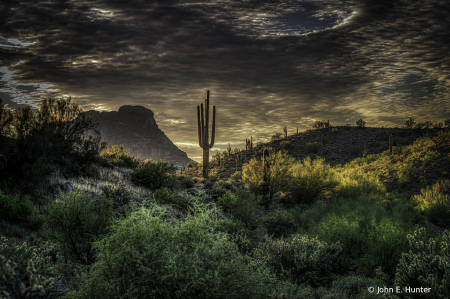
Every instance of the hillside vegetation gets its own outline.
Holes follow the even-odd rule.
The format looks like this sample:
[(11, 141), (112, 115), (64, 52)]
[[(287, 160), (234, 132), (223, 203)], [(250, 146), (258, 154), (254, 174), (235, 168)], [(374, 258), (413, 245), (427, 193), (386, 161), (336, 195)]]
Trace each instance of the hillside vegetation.
[[(450, 120), (434, 126), (429, 122), (415, 124), (412, 118), (401, 128), (366, 128), (364, 120), (358, 120), (355, 126), (333, 126), (328, 122), (316, 122), (314, 129), (294, 134), (275, 134), (268, 143), (247, 143), (247, 149), (231, 149), (214, 155), (207, 178), (202, 177), (202, 165), (194, 161), (179, 171), (169, 162), (133, 159), (122, 146), (100, 143), (100, 138), (88, 138), (84, 132), (94, 129), (91, 119), (80, 116), (81, 109), (69, 100), (45, 100), (36, 115), (28, 108), (10, 111), (0, 104), (0, 298), (360, 298), (450, 298), (450, 236), (448, 232), (450, 225)], [(389, 286), (401, 286), (403, 293), (388, 290)]]

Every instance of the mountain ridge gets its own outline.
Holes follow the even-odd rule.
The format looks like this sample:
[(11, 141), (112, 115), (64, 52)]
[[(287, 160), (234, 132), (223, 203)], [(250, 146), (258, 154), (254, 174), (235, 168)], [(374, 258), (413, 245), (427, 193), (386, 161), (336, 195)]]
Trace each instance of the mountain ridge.
[[(101, 135), (101, 141), (106, 142), (110, 145), (123, 145), (125, 149), (129, 151), (131, 156), (141, 160), (150, 159), (155, 161), (159, 160), (172, 162), (176, 166), (180, 168), (193, 161), (188, 157), (186, 153), (178, 148), (165, 134), (158, 126), (154, 118), (154, 112), (146, 107), (138, 106), (124, 105), (119, 108), (118, 111), (102, 112), (95, 110), (90, 110), (82, 113), (94, 116), (94, 122)], [(94, 135), (92, 131), (87, 133)]]

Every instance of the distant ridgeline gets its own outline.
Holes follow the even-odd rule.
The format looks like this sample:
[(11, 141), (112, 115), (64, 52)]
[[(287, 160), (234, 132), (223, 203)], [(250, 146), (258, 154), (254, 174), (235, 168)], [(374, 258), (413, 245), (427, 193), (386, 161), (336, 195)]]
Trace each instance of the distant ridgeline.
[(189, 158), (185, 152), (180, 150), (158, 127), (153, 116), (155, 114), (150, 110), (141, 106), (130, 106), (126, 105), (119, 108), (118, 112), (114, 111), (110, 112), (102, 112), (91, 110), (83, 113), (94, 116), (94, 122), (101, 134), (101, 141), (106, 142), (110, 145), (124, 145), (124, 148), (129, 151), (131, 156), (143, 160), (151, 158), (154, 161), (160, 160), (173, 162), (175, 166), (180, 167), (184, 166), (193, 160)]

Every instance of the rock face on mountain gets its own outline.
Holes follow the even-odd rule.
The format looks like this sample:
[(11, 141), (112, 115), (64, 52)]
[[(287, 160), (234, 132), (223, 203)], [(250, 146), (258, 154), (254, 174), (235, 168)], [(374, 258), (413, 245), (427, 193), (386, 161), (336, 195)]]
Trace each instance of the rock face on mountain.
[(186, 153), (177, 148), (167, 136), (158, 127), (153, 116), (155, 114), (150, 110), (141, 106), (121, 106), (118, 111), (106, 112), (102, 112), (91, 110), (83, 113), (94, 116), (94, 122), (101, 134), (101, 142), (105, 141), (110, 145), (124, 145), (124, 148), (128, 150), (133, 157), (143, 160), (147, 159), (169, 161), (173, 162), (177, 167), (181, 167), (192, 161)]

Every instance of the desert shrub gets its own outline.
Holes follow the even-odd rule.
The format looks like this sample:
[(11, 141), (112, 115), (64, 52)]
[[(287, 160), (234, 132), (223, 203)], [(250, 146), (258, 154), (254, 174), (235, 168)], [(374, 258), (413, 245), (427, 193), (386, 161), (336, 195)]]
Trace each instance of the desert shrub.
[(68, 294), (65, 298), (147, 298), (151, 296), (157, 298), (251, 298), (260, 298), (269, 292), (269, 286), (276, 283), (276, 279), (266, 267), (258, 266), (250, 259), (248, 266), (244, 262), (244, 256), (240, 254), (236, 245), (229, 241), (229, 235), (222, 233), (215, 233), (211, 226), (211, 211), (199, 204), (195, 204), (196, 209), (185, 222), (180, 222), (177, 228), (161, 221), (161, 212), (145, 209), (135, 212), (132, 216), (113, 225), (111, 234), (96, 242), (94, 246), (98, 251), (98, 259), (85, 275), (85, 283), (79, 291)]
[(208, 180), (204, 182), (204, 189), (212, 189), (214, 187), (214, 183), (211, 181)]
[[(37, 247), (25, 242), (19, 246), (13, 239), (8, 239), (2, 236), (0, 240), (0, 292), (8, 298), (56, 298), (68, 292), (68, 289), (63, 290), (60, 278), (50, 265), (55, 264), (57, 251), (47, 242), (44, 245), (37, 241)], [(34, 240), (36, 239), (30, 237), (29, 240)]]
[(364, 128), (366, 126), (366, 122), (363, 120), (361, 119), (357, 121), (356, 124), (358, 128)]
[(195, 161), (192, 161), (187, 164), (187, 168), (192, 168), (196, 170), (198, 170), (199, 166), (200, 168), (200, 163)]
[[(12, 137), (16, 138), (14, 146), (7, 155), (7, 161), (4, 171), (0, 172), (0, 180), (11, 177), (16, 185), (21, 187), (21, 191), (31, 194), (41, 187), (42, 177), (50, 174), (53, 170), (50, 165), (52, 162), (57, 163), (64, 157), (72, 159), (77, 159), (81, 162), (94, 160), (95, 153), (90, 150), (96, 145), (97, 155), (99, 138), (93, 139), (90, 135), (87, 141), (84, 133), (88, 130), (93, 130), (97, 133), (91, 118), (81, 114), (82, 110), (75, 104), (70, 103), (70, 99), (62, 100), (49, 99), (42, 102), (40, 110), (37, 114), (33, 113), (30, 106), (16, 109), (13, 113), (12, 129), (9, 130)], [(78, 151), (73, 152), (74, 148)]]
[(178, 176), (178, 180), (181, 189), (186, 189), (193, 188), (195, 184), (194, 180), (190, 177), (185, 175), (180, 175)]
[(322, 145), (318, 143), (306, 143), (306, 152), (310, 154), (318, 154), (322, 147)]
[(296, 221), (300, 227), (306, 226), (308, 236), (317, 236), (322, 240), (329, 243), (339, 241), (344, 245), (342, 255), (345, 259), (342, 263), (348, 268), (368, 277), (373, 277), (375, 269), (381, 266), (383, 270), (390, 275), (394, 275), (396, 264), (407, 247), (407, 235), (411, 230), (411, 222), (404, 221), (412, 215), (402, 207), (393, 206), (392, 211), (388, 211), (381, 205), (375, 202), (368, 201), (367, 197), (362, 196), (350, 201), (342, 199), (335, 202), (327, 214), (323, 210), (323, 206), (319, 205), (311, 210), (307, 211), (305, 216)]
[(158, 189), (164, 187), (168, 187), (170, 188), (176, 186), (176, 167), (171, 163), (159, 161), (156, 163), (149, 159), (148, 159), (141, 163), (138, 168), (131, 173), (131, 180), (134, 184), (146, 187), (152, 189)]
[(395, 168), (397, 169), (397, 173), (398, 179), (399, 184), (405, 184), (411, 181), (411, 177), (410, 174), (412, 173), (414, 166), (413, 168), (413, 163), (410, 161), (406, 162), (400, 163), (395, 164)]
[(74, 161), (70, 162), (64, 167), (66, 171), (71, 177), (75, 177), (75, 178), (83, 176), (88, 177), (95, 178), (99, 178), (100, 176), (100, 170), (95, 165), (91, 164), (87, 164), (81, 163), (77, 161)]
[(129, 190), (124, 182), (122, 182), (116, 185), (109, 184), (100, 186), (100, 190), (101, 190), (104, 196), (110, 199), (114, 202), (114, 207), (116, 208), (121, 206), (128, 205), (129, 203), (133, 198), (133, 193)]
[(259, 160), (253, 157), (247, 164), (243, 165), (243, 180), (247, 186), (254, 192), (265, 197), (265, 205), (269, 204), (277, 193), (284, 190), (289, 176), (288, 171), (289, 167), (294, 163), (295, 159), (291, 157), (284, 151), (275, 152), (270, 152), (263, 166), (263, 159)]
[(86, 265), (91, 264), (94, 260), (94, 250), (91, 243), (95, 240), (96, 237), (107, 232), (112, 220), (111, 217), (113, 213), (112, 207), (113, 205), (112, 201), (103, 196), (98, 199), (94, 202), (88, 195), (78, 192), (70, 192), (61, 194), (59, 198), (62, 202), (54, 202), (45, 208), (44, 212), (46, 220), (44, 227), (46, 237), (57, 244), (60, 251), (66, 258), (72, 261)]
[[(252, 192), (246, 189), (240, 188), (236, 190), (236, 194), (231, 197), (226, 205), (226, 210), (230, 213), (233, 218), (242, 222), (250, 229), (256, 229), (259, 224), (259, 220), (261, 216), (261, 210), (259, 206), (263, 198), (259, 195), (256, 195)], [(236, 201), (233, 200), (236, 199)]]
[(354, 156), (358, 155), (361, 151), (360, 146), (356, 145), (353, 145), (349, 147), (349, 154)]
[(289, 215), (280, 211), (275, 211), (277, 212), (270, 213), (267, 218), (262, 220), (263, 225), (267, 230), (269, 235), (273, 235), (273, 237), (278, 238), (294, 233), (297, 229), (297, 226)]
[(112, 163), (118, 166), (131, 168), (135, 168), (139, 165), (139, 161), (130, 156), (130, 153), (126, 150), (125, 150), (123, 145), (117, 146), (118, 145), (113, 145), (109, 147), (102, 150), (99, 155), (102, 157), (107, 159)]
[[(427, 239), (425, 229), (417, 226), (414, 235), (408, 235), (409, 244), (411, 249), (408, 253), (404, 253), (398, 263), (394, 281), (395, 285), (400, 287), (403, 293), (396, 293), (395, 297), (388, 293), (388, 298), (448, 298), (450, 295), (450, 254), (449, 250), (450, 240), (450, 236), (448, 231), (444, 232), (442, 244), (443, 251), (440, 255), (436, 250), (436, 242), (431, 239)], [(412, 293), (406, 292), (405, 287), (415, 288), (421, 286), (431, 288), (431, 293)], [(391, 276), (384, 273), (381, 269), (377, 269), (376, 275), (388, 285), (391, 281)]]
[(338, 129), (336, 128), (334, 128), (330, 131), (334, 134), (338, 134)]
[(271, 137), (270, 143), (271, 142), (272, 142), (280, 140), (282, 138), (282, 134), (281, 133), (277, 133), (275, 134), (272, 136)]
[(242, 180), (242, 172), (240, 171), (235, 172), (233, 175), (232, 173), (231, 180), (235, 181), (239, 181)]
[(223, 208), (224, 211), (227, 211), (234, 208), (237, 204), (237, 199), (235, 195), (230, 192), (226, 192), (223, 196), (219, 197), (217, 203), (216, 201), (216, 206)]
[(291, 141), (285, 140), (280, 143), (280, 144), (282, 148), (283, 149), (287, 150), (291, 148)]
[(231, 240), (238, 246), (238, 250), (242, 253), (246, 254), (250, 252), (257, 247), (257, 242), (259, 239), (259, 234), (258, 230), (254, 229), (250, 229), (246, 227), (244, 223), (238, 220), (225, 219), (213, 222), (213, 227), (215, 231), (219, 232), (223, 232), (229, 235)]
[(308, 284), (313, 287), (317, 287), (323, 285), (327, 285), (331, 282), (335, 274), (340, 274), (338, 259), (342, 250), (342, 246), (339, 241), (331, 245), (321, 241), (317, 238), (310, 239), (309, 237), (296, 234), (289, 243), (281, 240), (271, 240), (266, 234), (264, 243), (259, 244), (258, 248), (254, 252), (256, 260), (262, 257), (268, 257), (267, 264), (274, 272), (280, 280), (287, 280), (298, 285), (303, 284)]
[(411, 201), (416, 207), (419, 211), (423, 211), (429, 220), (436, 225), (447, 228), (450, 227), (450, 202), (447, 195), (443, 194), (444, 190), (449, 183), (448, 180), (440, 180), (430, 188), (430, 186), (421, 189), (421, 195), (414, 195), (411, 199)]
[(328, 128), (331, 127), (331, 123), (330, 125), (329, 121), (316, 121), (313, 126), (313, 128), (320, 129), (324, 128)]
[(176, 195), (167, 188), (166, 187), (162, 187), (162, 188), (155, 190), (153, 196), (156, 202), (160, 204), (177, 204), (178, 202)]
[(9, 195), (5, 194), (1, 189), (0, 192), (0, 215), (2, 215), (2, 218), (8, 220), (21, 223), (23, 225), (33, 228), (39, 228), (43, 223), (43, 221), (36, 210), (33, 209), (33, 206), (29, 195), (22, 195), (18, 194), (14, 195)]
[(324, 164), (324, 159), (320, 157), (311, 162), (311, 158), (307, 157), (302, 162), (298, 162), (291, 166), (289, 171), (290, 175), (289, 186), (289, 194), (286, 200), (292, 204), (304, 203), (309, 204), (316, 200), (324, 192), (333, 190), (340, 183), (334, 180), (334, 174), (329, 165)]

